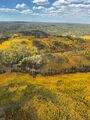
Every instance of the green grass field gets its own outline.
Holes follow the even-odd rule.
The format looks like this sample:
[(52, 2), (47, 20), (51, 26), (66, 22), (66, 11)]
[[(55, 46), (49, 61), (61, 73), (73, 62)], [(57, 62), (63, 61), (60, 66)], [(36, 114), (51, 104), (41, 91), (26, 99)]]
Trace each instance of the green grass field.
[(0, 120), (90, 120), (90, 73), (82, 73), (70, 74), (60, 75), (45, 77), (39, 75), (35, 78), (34, 78), (28, 74), (18, 73), (6, 73), (0, 75)]

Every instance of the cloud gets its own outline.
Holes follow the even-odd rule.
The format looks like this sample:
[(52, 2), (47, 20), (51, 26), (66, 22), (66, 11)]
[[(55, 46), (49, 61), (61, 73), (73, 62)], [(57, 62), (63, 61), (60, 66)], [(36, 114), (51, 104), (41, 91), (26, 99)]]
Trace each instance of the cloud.
[(39, 4), (43, 4), (48, 3), (48, 0), (33, 0), (33, 3)]
[(14, 13), (18, 13), (19, 11), (15, 9), (7, 8), (0, 8), (0, 12), (5, 12), (9, 13), (7, 12)]
[(19, 9), (27, 8), (27, 5), (24, 3), (20, 4), (18, 4), (17, 3), (16, 8)]
[(21, 14), (30, 15), (46, 16), (56, 16), (60, 17), (67, 16), (68, 19), (68, 17), (77, 16), (75, 17), (80, 16), (86, 16), (90, 15), (90, 0), (85, 1), (87, 0), (56, 0), (52, 3), (48, 5), (42, 6), (43, 4), (48, 3), (49, 0), (32, 0), (34, 4), (35, 3), (37, 4), (31, 7), (33, 8), (28, 9), (30, 8), (24, 3), (20, 4), (18, 4), (16, 5), (16, 9), (6, 8), (4, 7), (0, 8), (0, 12), (9, 12)]
[(78, 5), (80, 4), (81, 6), (81, 4), (85, 6), (85, 4), (87, 8), (87, 5), (90, 5), (90, 0), (58, 0), (56, 1), (52, 4), (52, 5), (56, 7), (65, 6), (72, 5), (72, 4), (77, 6)]
[(26, 15), (34, 13), (33, 12), (33, 11), (29, 9), (25, 10), (20, 11), (21, 14), (26, 14)]
[(86, 4), (72, 4), (68, 6), (71, 7), (84, 9), (87, 8), (85, 9), (90, 8), (90, 5), (88, 4), (84, 5)]
[[(55, 11), (56, 13), (56, 15), (61, 15), (61, 13), (64, 13), (62, 15), (67, 15), (68, 18), (68, 15), (71, 16), (73, 15), (74, 16), (81, 16), (85, 15), (90, 14), (89, 10), (90, 12), (90, 0), (57, 0), (52, 4), (52, 6), (56, 7), (57, 10)], [(60, 10), (61, 12), (59, 12)], [(60, 14), (57, 14), (58, 13)]]
[(41, 10), (45, 8), (42, 6), (36, 6), (38, 7), (34, 6), (33, 5), (33, 10)]
[(56, 7), (60, 7), (62, 5), (67, 5), (71, 2), (64, 0), (58, 0), (56, 1), (52, 4), (52, 5)]
[(24, 14), (28, 15), (26, 14), (32, 14), (33, 12), (33, 11), (29, 9), (21, 10), (14, 9), (10, 8), (0, 8), (0, 12), (9, 13), (13, 13)]

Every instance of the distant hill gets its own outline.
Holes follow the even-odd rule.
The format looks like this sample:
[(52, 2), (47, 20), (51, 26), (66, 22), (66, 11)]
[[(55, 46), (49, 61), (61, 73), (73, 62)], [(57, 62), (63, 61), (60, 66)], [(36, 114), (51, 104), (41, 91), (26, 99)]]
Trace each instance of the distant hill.
[(55, 35), (63, 35), (61, 34), (69, 35), (74, 34), (78, 36), (85, 35), (90, 35), (90, 25), (88, 24), (74, 24), (58, 23), (41, 23), (25, 22), (0, 22), (0, 33), (9, 34), (13, 33), (17, 32), (15, 33), (22, 31), (22, 30), (24, 31), (28, 31), (30, 32), (32, 30), (38, 30), (48, 33), (46, 34)]

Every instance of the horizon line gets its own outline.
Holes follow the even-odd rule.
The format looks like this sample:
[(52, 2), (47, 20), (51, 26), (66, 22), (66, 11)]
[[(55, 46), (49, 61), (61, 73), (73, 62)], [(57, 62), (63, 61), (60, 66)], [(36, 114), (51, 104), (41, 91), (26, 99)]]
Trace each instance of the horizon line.
[(30, 23), (43, 23), (56, 24), (89, 24), (90, 26), (90, 23), (78, 22), (53, 22), (41, 21), (18, 21), (14, 20), (16, 21), (10, 20), (12, 21), (8, 21), (4, 20), (6, 21), (0, 21), (1, 22), (17, 22)]

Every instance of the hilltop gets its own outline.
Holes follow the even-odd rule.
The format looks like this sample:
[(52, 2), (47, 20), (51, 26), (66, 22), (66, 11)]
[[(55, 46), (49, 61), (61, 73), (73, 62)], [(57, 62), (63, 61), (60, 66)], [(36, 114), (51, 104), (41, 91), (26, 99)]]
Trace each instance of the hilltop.
[(1, 36), (0, 53), (0, 69), (1, 73), (9, 71), (14, 72), (27, 72), (35, 76), (38, 74), (44, 75), (52, 75), (66, 73), (86, 72), (89, 72), (90, 70), (90, 37), (88, 36), (78, 37), (80, 38), (73, 36), (49, 36), (45, 38), (45, 34), (46, 36), (48, 35), (43, 32), (41, 32), (33, 31), (31, 37), (31, 33), (27, 35), (27, 33), (23, 32), (19, 34), (15, 34), (10, 37), (6, 39), (2, 39), (2, 37)]

